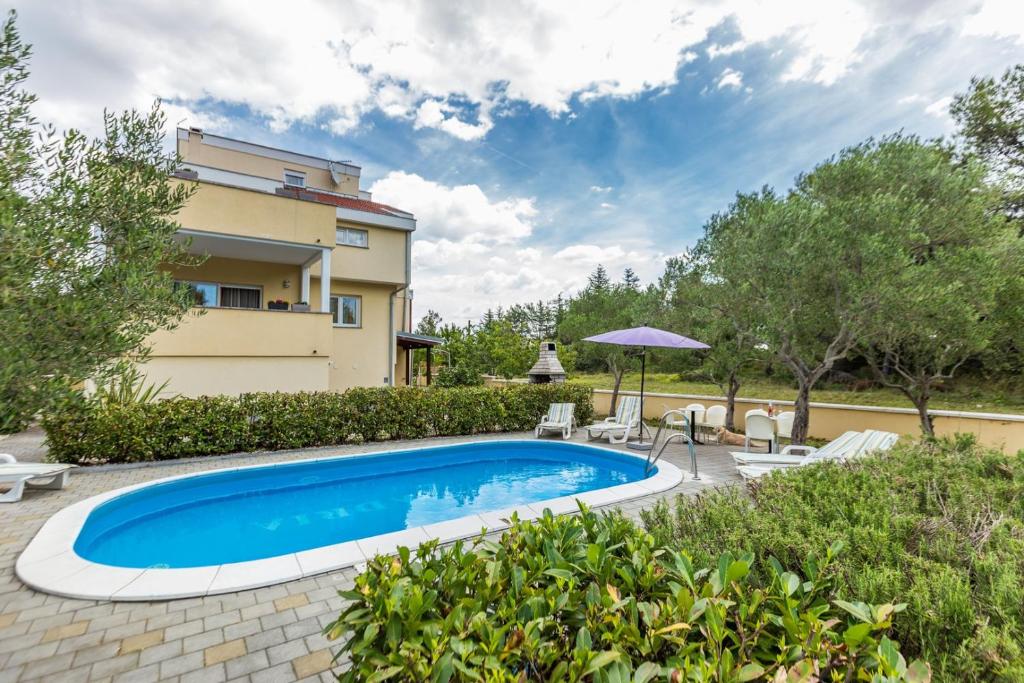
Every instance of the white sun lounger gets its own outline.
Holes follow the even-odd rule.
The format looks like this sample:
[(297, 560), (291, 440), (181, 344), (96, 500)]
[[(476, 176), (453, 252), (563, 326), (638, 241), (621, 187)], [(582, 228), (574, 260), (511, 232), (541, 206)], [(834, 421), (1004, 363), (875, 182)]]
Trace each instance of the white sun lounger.
[(640, 409), (640, 400), (638, 396), (624, 396), (619, 400), (615, 416), (607, 418), (603, 421), (595, 423), (586, 427), (588, 439), (598, 439), (608, 437), (609, 443), (616, 444), (626, 443), (633, 429), (641, 430)]
[(570, 439), (575, 423), (575, 403), (552, 403), (549, 407), (547, 414), (543, 416), (540, 422), (535, 429), (535, 436), (540, 437), (543, 433), (548, 431), (561, 432), (563, 439)]
[(828, 460), (841, 461), (870, 453), (888, 450), (898, 441), (899, 435), (894, 433), (875, 430), (866, 430), (855, 446), (851, 448), (843, 455), (835, 455), (826, 458), (816, 457), (813, 453), (807, 456), (799, 464), (770, 464), (741, 466), (737, 469), (744, 479), (755, 479), (777, 469), (784, 469), (803, 466)]
[(760, 453), (734, 452), (730, 453), (737, 465), (800, 465), (806, 457), (812, 456), (824, 459), (842, 457), (853, 449), (857, 448), (866, 437), (866, 432), (848, 431), (827, 444), (819, 448), (801, 445), (789, 445), (784, 448), (781, 453)]
[(16, 502), (20, 500), (26, 487), (57, 490), (64, 488), (68, 481), (72, 469), (77, 466), (66, 464), (32, 463), (18, 463), (14, 456), (7, 454), (0, 454), (0, 484), (6, 484), (12, 486), (6, 493), (0, 493), (0, 503), (7, 503)]

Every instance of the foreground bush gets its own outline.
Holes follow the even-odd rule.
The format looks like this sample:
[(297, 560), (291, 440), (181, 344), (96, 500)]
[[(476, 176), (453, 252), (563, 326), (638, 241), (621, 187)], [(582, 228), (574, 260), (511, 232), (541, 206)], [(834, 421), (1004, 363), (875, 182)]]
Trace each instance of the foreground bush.
[(259, 450), (290, 449), (372, 441), (533, 429), (551, 402), (575, 402), (577, 419), (582, 425), (592, 418), (591, 388), (570, 384), (542, 384), (499, 387), (419, 388), (407, 387), (357, 388), (341, 393), (261, 393), (230, 397), (179, 398), (151, 403), (108, 403), (91, 400), (79, 400), (44, 418), (51, 459), (80, 464), (136, 462)]
[(894, 636), (908, 658), (923, 658), (932, 664), (936, 681), (1024, 681), (1024, 452), (1011, 456), (977, 448), (969, 438), (956, 441), (898, 448), (889, 453), (846, 464), (809, 467), (771, 476), (752, 486), (748, 492), (729, 491), (679, 499), (673, 509), (663, 504), (644, 516), (646, 526), (659, 542), (690, 551), (698, 563), (707, 562), (727, 551), (777, 557), (786, 569), (798, 568), (805, 554), (837, 540), (845, 542), (847, 550), (829, 569), (841, 594), (855, 595), (868, 602), (905, 601), (909, 606), (894, 622)]
[(688, 554), (656, 546), (653, 538), (619, 516), (599, 516), (584, 510), (581, 516), (554, 518), (548, 511), (538, 522), (517, 522), (496, 542), (480, 540), (470, 548), (461, 543), (440, 550), (435, 542), (422, 545), (413, 558), (405, 548), (397, 558), (377, 557), (344, 596), (352, 602), (326, 632), (333, 638), (348, 638), (341, 651), (351, 657), (351, 668), (340, 677), (343, 681), (656, 681), (802, 681), (829, 680), (927, 681), (929, 668), (919, 661), (908, 666), (887, 633), (891, 619), (904, 605), (870, 605), (834, 600), (830, 567), (837, 545), (821, 561), (810, 556), (803, 565), (803, 578), (770, 559), (762, 568), (768, 578), (760, 586), (750, 581), (753, 556), (721, 555), (712, 569), (695, 569)]

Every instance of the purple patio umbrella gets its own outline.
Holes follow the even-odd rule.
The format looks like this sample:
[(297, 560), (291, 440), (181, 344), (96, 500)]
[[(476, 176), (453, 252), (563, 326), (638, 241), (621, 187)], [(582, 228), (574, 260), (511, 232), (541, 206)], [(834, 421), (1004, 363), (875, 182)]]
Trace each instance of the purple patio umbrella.
[[(583, 339), (587, 341), (625, 346), (641, 346), (642, 371), (640, 399), (640, 413), (642, 426), (645, 385), (646, 348), (651, 347), (687, 349), (709, 349), (708, 345), (681, 335), (647, 326), (611, 331)], [(643, 425), (640, 429), (639, 443), (643, 445)]]

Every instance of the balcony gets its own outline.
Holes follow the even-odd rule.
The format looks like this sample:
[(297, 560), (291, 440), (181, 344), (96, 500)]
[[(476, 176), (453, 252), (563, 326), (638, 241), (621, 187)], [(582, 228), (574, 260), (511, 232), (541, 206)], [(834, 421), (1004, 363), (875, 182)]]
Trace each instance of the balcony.
[(160, 330), (150, 338), (153, 357), (189, 357), (312, 358), (330, 359), (332, 344), (332, 319), (330, 313), (259, 310), (223, 308), (196, 308), (185, 316), (178, 328), (171, 330)]

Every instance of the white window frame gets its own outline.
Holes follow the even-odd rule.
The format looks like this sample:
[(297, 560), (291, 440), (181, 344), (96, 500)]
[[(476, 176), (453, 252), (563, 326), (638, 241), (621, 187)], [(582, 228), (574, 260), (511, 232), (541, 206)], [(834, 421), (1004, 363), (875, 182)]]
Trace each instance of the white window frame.
[[(359, 295), (345, 294), (332, 294), (330, 298), (332, 302), (337, 301), (336, 305), (338, 316), (338, 321), (332, 321), (334, 327), (347, 328), (351, 329), (356, 328), (361, 328), (362, 316), (362, 297)], [(356, 300), (356, 321), (354, 324), (342, 322), (343, 309), (342, 300), (347, 298)]]
[[(343, 227), (336, 227), (336, 244), (340, 246), (344, 246), (356, 248), (369, 248), (369, 234), (368, 230), (355, 228)], [(346, 240), (349, 233), (361, 233), (364, 237), (364, 244), (355, 244)]]
[[(284, 174), (284, 185), (287, 187), (305, 189), (306, 185), (306, 173), (301, 171), (296, 171), (285, 169)], [(299, 183), (289, 182), (289, 177), (299, 179)]]
[[(209, 308), (227, 308), (233, 310), (262, 310), (263, 305), (266, 304), (262, 286), (252, 285), (243, 285), (208, 281), (188, 280), (176, 280), (176, 282), (187, 286), (206, 285), (215, 288), (215, 302), (211, 304), (195, 304), (196, 307)], [(247, 289), (259, 292), (260, 306), (256, 308), (236, 307), (221, 306), (221, 287), (229, 287), (237, 289)]]

